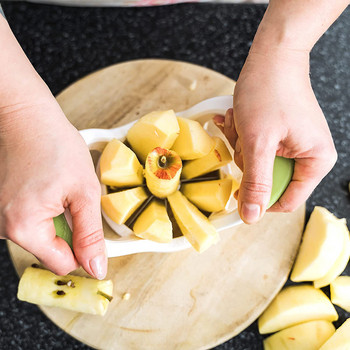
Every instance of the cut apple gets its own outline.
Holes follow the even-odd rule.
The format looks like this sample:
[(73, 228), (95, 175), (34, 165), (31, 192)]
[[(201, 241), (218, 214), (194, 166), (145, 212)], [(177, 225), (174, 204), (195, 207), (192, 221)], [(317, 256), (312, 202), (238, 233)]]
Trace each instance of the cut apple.
[(154, 148), (159, 147), (170, 149), (173, 145), (180, 132), (179, 125), (175, 114), (173, 110), (166, 111), (155, 111), (148, 114), (139, 119), (129, 130), (127, 134), (127, 140), (130, 144), (133, 150), (142, 162), (145, 162), (147, 156)]
[(340, 307), (348, 312), (350, 312), (350, 276), (339, 276), (330, 284), (331, 300), (333, 304), (340, 306)]
[(272, 333), (295, 325), (304, 322), (315, 320), (324, 320), (332, 322), (338, 319), (338, 315), (334, 307), (326, 295), (320, 290), (308, 285), (298, 285), (284, 288), (271, 303), (261, 316), (258, 321), (259, 332), (262, 334)]
[(180, 157), (175, 152), (162, 148), (158, 147), (148, 154), (145, 165), (145, 175), (147, 186), (151, 193), (160, 198), (165, 198), (176, 191), (179, 187), (182, 164)]
[(210, 172), (216, 170), (232, 161), (232, 157), (229, 151), (224, 142), (221, 138), (217, 137), (213, 137), (215, 145), (212, 149), (206, 156), (196, 159), (187, 161), (183, 167), (182, 174), (185, 179), (191, 179)]
[(127, 220), (136, 210), (146, 200), (148, 196), (143, 186), (130, 189), (101, 196), (101, 204), (103, 209), (110, 219), (111, 219), (118, 224), (124, 224)]
[(270, 336), (264, 340), (264, 350), (317, 350), (335, 333), (335, 327), (331, 322), (322, 320), (317, 320), (299, 324), (280, 331)]
[(107, 185), (119, 187), (138, 186), (143, 183), (143, 169), (134, 152), (120, 141), (116, 139), (112, 139), (106, 146), (101, 156), (100, 161), (101, 182)]
[(194, 120), (179, 117), (177, 118), (180, 129), (180, 133), (175, 142), (172, 148), (183, 160), (187, 160), (196, 159), (202, 157), (206, 155), (211, 151), (214, 146), (214, 141), (203, 128), (201, 124)]
[(307, 224), (296, 260), (291, 275), (290, 279), (295, 282), (308, 281), (313, 281), (324, 277), (329, 271), (343, 251), (344, 233), (344, 220), (338, 219), (326, 209), (321, 207), (315, 207)]
[(59, 307), (78, 312), (88, 313), (98, 315), (104, 315), (112, 299), (113, 285), (111, 280), (106, 280), (102, 281), (90, 278), (80, 277), (71, 275), (63, 276), (58, 276), (49, 271), (38, 268), (29, 267), (24, 272), (20, 280), (18, 288), (18, 299), (27, 302), (45, 306)]
[(179, 226), (182, 233), (190, 243), (198, 252), (202, 252), (218, 241), (219, 237), (217, 231), (204, 214), (203, 214), (178, 191), (169, 196), (168, 199), (170, 205), (176, 221)]
[(349, 350), (350, 348), (350, 318), (348, 318), (336, 331), (333, 336), (328, 339), (319, 349), (320, 350)]
[(181, 192), (194, 204), (200, 209), (204, 211), (211, 212), (215, 212), (220, 211), (224, 209), (229, 199), (232, 192), (239, 187), (238, 183), (235, 181), (227, 178), (218, 180), (186, 183), (181, 186)]
[(169, 218), (164, 202), (155, 199), (154, 198), (146, 208), (140, 215), (135, 222), (133, 229), (135, 235), (141, 238), (150, 240), (161, 243), (167, 243), (171, 241), (173, 235), (172, 224)]

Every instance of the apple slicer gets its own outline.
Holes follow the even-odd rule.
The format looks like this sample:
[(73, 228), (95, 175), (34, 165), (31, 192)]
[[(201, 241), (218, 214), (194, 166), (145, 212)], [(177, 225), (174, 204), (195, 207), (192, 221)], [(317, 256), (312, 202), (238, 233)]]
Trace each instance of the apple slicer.
[[(174, 252), (183, 250), (192, 246), (183, 235), (172, 239), (171, 243), (160, 243), (136, 237), (131, 229), (125, 225), (120, 225), (111, 220), (102, 209), (102, 214), (104, 218), (113, 231), (117, 234), (115, 240), (105, 239), (108, 257), (114, 257), (143, 252)], [(218, 136), (223, 139), (233, 156), (233, 150), (220, 130), (215, 125), (212, 120), (213, 115), (218, 114), (225, 115), (226, 110), (232, 107), (232, 96), (220, 96), (205, 100), (184, 111), (176, 113), (178, 117), (195, 119), (201, 123), (206, 131), (212, 136)], [(113, 129), (88, 129), (79, 131), (82, 137), (83, 137), (91, 152), (101, 154), (106, 144), (114, 138), (125, 141), (127, 132), (135, 121)], [(273, 183), (271, 197), (269, 206), (273, 205), (280, 197), (283, 193), (291, 180), (293, 174), (294, 160), (280, 157), (276, 157), (273, 172)], [(238, 213), (236, 200), (231, 196), (224, 211), (210, 214), (209, 219), (218, 232), (243, 223)], [(56, 234), (66, 240), (68, 244), (72, 247), (71, 217), (68, 210), (54, 219)], [(220, 169), (221, 177), (230, 177), (239, 180), (242, 174), (233, 161)], [(102, 194), (107, 194), (107, 187), (101, 183)], [(99, 173), (99, 161), (95, 170)]]

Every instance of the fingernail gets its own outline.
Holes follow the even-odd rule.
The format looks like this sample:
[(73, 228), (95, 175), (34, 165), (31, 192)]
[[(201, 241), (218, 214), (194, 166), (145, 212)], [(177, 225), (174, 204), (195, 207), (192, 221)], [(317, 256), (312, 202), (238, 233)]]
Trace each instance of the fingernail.
[(106, 277), (107, 269), (107, 260), (105, 254), (101, 254), (99, 255), (98, 255), (90, 261), (90, 267), (95, 277), (100, 280), (104, 279)]
[(240, 139), (238, 138), (236, 142), (235, 147), (234, 149), (236, 153), (240, 153), (241, 152), (241, 148)]
[(257, 222), (260, 216), (260, 207), (258, 204), (248, 203), (242, 203), (241, 209), (241, 213), (243, 217), (244, 221), (245, 221), (249, 223), (252, 223)]
[(224, 117), (220, 115), (217, 115), (213, 117), (213, 122), (214, 120), (215, 125), (219, 126), (224, 127), (224, 122), (225, 118)]

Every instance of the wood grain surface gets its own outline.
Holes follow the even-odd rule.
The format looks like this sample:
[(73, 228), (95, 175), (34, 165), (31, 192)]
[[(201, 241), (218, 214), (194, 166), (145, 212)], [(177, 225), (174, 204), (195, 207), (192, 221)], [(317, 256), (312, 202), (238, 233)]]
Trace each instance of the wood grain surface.
[[(286, 281), (298, 248), (304, 223), (305, 206), (292, 213), (267, 214), (257, 225), (243, 225), (222, 232), (220, 242), (201, 255), (191, 249), (176, 253), (142, 253), (129, 256), (109, 259), (108, 278), (114, 281), (114, 298), (105, 317), (87, 315), (54, 308), (42, 307), (42, 311), (56, 324), (75, 338), (95, 348), (102, 349), (206, 349), (211, 348), (237, 335), (257, 318), (282, 287)], [(151, 110), (164, 109), (183, 110), (206, 98), (233, 93), (234, 81), (209, 69), (182, 62), (159, 60), (139, 60), (116, 65), (103, 69), (80, 80), (62, 92), (57, 99), (68, 118), (78, 129), (116, 127), (138, 118)], [(9, 241), (9, 251), (19, 276), (25, 268), (36, 261), (33, 256)], [(124, 293), (130, 293), (130, 300), (123, 299)], [(105, 223), (106, 234), (112, 234)], [(84, 271), (78, 270), (75, 274), (84, 275)]]

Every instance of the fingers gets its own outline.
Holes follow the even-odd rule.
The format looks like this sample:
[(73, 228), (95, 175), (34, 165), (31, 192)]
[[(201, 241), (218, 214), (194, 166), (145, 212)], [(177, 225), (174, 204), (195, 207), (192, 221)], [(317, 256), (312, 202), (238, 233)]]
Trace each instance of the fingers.
[(81, 192), (71, 199), (69, 208), (72, 216), (73, 228), (73, 247), (76, 258), (83, 268), (91, 275), (98, 279), (104, 279), (107, 272), (107, 257), (102, 225), (100, 206), (100, 194), (99, 187), (94, 189), (96, 190), (90, 189), (84, 193)]

